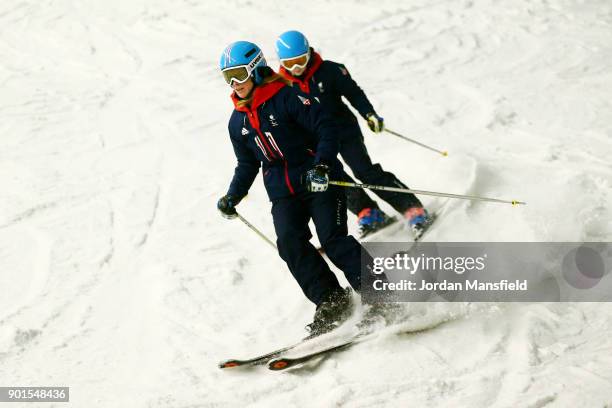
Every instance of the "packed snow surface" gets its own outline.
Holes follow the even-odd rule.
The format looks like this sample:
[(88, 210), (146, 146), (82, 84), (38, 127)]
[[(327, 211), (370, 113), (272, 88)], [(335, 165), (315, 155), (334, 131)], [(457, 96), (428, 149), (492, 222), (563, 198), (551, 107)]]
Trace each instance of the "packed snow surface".
[[(244, 38), (260, 44), (271, 66), (278, 67), (273, 45), (277, 35), (289, 29), (301, 29), (324, 58), (345, 63), (390, 128), (450, 153), (447, 159), (387, 134), (373, 135), (361, 121), (371, 156), (413, 188), (528, 201), (525, 207), (452, 200), (427, 239), (433, 241), (612, 241), (612, 4), (609, 0), (303, 1), (54, 1), (1, 1), (0, 7), (0, 386), (70, 385), (71, 407), (368, 407), (399, 406), (422, 407), (612, 407), (612, 306), (605, 303), (473, 304), (413, 304), (410, 322), (435, 328), (414, 335), (382, 336), (306, 368), (284, 373), (218, 370), (219, 359), (247, 357), (299, 339), (313, 311), (279, 256), (241, 223), (220, 218), (214, 205), (227, 189), (235, 162), (226, 127), (231, 110), (230, 91), (218, 72), (218, 59), (226, 44)], [(274, 237), (268, 200), (259, 177), (238, 210), (267, 235)], [(439, 198), (422, 197), (427, 205), (437, 206)], [(390, 238), (408, 240), (401, 232)]]

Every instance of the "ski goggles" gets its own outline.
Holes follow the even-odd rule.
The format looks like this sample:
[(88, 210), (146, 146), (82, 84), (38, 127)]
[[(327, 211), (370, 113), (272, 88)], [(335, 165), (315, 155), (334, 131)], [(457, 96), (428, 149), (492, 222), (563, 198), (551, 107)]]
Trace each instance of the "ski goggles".
[(280, 62), (282, 66), (291, 71), (297, 68), (302, 69), (306, 67), (309, 61), (310, 52), (293, 58), (281, 59)]
[(240, 84), (246, 82), (250, 77), (252, 73), (256, 67), (263, 57), (261, 51), (249, 64), (231, 67), (222, 70), (222, 74), (227, 84), (231, 85), (232, 81), (234, 81)]
[(227, 84), (231, 84), (233, 80), (238, 83), (244, 83), (250, 77), (250, 73), (246, 66), (241, 66), (237, 67), (234, 67), (223, 70), (222, 74)]

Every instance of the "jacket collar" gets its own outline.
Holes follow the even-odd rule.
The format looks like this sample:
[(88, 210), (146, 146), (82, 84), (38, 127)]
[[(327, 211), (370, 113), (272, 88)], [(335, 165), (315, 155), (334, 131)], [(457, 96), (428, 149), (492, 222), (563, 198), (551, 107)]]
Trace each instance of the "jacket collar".
[(235, 93), (236, 92), (232, 92), (231, 96), (234, 106), (237, 111), (241, 111), (246, 112), (254, 111), (260, 106), (275, 95), (276, 93), (286, 85), (283, 81), (278, 80), (258, 86), (257, 85), (253, 91), (252, 98), (250, 105), (244, 105), (240, 106), (237, 104), (241, 101)]

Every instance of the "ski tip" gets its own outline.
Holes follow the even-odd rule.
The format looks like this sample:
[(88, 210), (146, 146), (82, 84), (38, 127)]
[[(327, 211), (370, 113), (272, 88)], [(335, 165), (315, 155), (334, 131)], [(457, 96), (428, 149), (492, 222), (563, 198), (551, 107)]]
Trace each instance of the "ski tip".
[(526, 202), (524, 202), (516, 200), (512, 200), (511, 202), (512, 206), (522, 205), (526, 205)]
[(270, 370), (279, 371), (277, 370), (282, 370), (288, 367), (289, 363), (284, 359), (277, 359), (270, 362), (269, 362), (268, 367)]
[(220, 363), (219, 363), (218, 367), (221, 369), (231, 368), (235, 367), (240, 366), (240, 363), (236, 360), (228, 360)]
[(446, 151), (442, 151), (442, 156), (447, 157), (448, 156), (448, 152)]

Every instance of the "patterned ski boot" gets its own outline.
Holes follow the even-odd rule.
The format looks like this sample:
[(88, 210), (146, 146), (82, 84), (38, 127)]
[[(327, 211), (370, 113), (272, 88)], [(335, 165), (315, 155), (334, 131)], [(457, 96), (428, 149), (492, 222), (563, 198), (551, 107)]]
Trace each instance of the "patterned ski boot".
[(359, 235), (360, 239), (380, 230), (396, 221), (395, 217), (390, 217), (381, 210), (377, 208), (363, 208), (358, 215)]
[(433, 222), (433, 217), (429, 215), (426, 209), (422, 207), (411, 207), (405, 211), (404, 216), (406, 220), (408, 226), (414, 235), (415, 241), (419, 240), (426, 230), (430, 227)]

